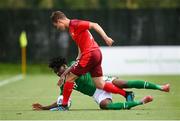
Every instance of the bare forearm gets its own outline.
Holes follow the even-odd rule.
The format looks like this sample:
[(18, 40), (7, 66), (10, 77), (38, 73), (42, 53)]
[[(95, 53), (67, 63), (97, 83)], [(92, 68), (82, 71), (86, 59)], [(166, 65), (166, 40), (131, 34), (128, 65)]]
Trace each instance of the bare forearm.
[(53, 104), (46, 106), (42, 106), (43, 111), (44, 110), (48, 110), (52, 108), (54, 108), (58, 106), (57, 103), (58, 102), (54, 102)]
[(104, 31), (101, 26), (98, 25), (100, 24), (94, 23), (90, 23), (90, 29), (94, 29), (97, 33), (99, 33), (104, 40), (106, 40), (107, 36), (108, 37), (106, 33)]
[(107, 35), (101, 27), (102, 26), (100, 26), (96, 23), (90, 22), (90, 30), (92, 28), (93, 29), (102, 36), (102, 37), (108, 46), (111, 46), (114, 42), (111, 38), (107, 36)]
[(70, 71), (74, 64), (72, 64), (72, 65), (68, 67), (60, 77), (63, 79), (65, 79), (65, 77)]
[(65, 70), (63, 74), (61, 74), (59, 81), (57, 83), (58, 86), (61, 87), (63, 85), (66, 78), (66, 75), (68, 75), (74, 64), (73, 64)]

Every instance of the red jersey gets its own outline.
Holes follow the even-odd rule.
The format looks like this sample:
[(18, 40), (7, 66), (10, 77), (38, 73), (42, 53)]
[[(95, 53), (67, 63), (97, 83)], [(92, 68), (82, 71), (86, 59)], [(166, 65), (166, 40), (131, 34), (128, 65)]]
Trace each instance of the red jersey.
[(99, 49), (99, 47), (97, 43), (95, 41), (93, 37), (89, 31), (88, 28), (89, 30), (89, 22), (87, 21), (80, 20), (74, 19), (70, 21), (69, 28), (69, 32), (72, 37), (72, 38), (78, 46), (80, 48), (81, 52), (81, 54), (87, 53), (93, 50), (98, 49)]

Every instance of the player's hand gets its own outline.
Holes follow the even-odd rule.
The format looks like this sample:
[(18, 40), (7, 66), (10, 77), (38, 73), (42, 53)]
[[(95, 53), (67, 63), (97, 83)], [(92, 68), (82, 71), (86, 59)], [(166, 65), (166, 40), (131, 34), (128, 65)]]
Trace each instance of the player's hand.
[(112, 46), (113, 42), (114, 44), (114, 40), (113, 40), (109, 37), (107, 37), (106, 36), (105, 41), (108, 46)]
[(38, 103), (34, 103), (36, 104), (32, 104), (33, 110), (43, 110), (43, 106), (40, 104)]

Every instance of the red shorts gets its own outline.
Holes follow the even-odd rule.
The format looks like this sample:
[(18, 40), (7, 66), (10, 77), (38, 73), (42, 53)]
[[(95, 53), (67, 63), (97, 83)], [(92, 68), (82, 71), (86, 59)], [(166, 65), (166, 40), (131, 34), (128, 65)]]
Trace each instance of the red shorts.
[(90, 73), (92, 77), (99, 77), (103, 76), (102, 67), (101, 68), (102, 59), (102, 55), (100, 50), (98, 49), (96, 50), (94, 50), (86, 54), (82, 55), (79, 61), (77, 61), (77, 64), (76, 64), (72, 67), (71, 72), (76, 75), (79, 76), (86, 74), (88, 72)]

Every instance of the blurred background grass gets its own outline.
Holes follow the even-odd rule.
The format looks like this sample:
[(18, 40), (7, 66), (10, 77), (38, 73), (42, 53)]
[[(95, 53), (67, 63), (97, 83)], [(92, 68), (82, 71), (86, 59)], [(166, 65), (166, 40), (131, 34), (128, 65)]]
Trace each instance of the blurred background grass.
[[(2, 74), (1, 76), (5, 74), (13, 74), (11, 75), (21, 74), (21, 64), (15, 64), (9, 63), (3, 64), (5, 63), (0, 63), (0, 74)], [(45, 64), (39, 63), (41, 64), (28, 64), (27, 67), (27, 73), (30, 74), (39, 74), (43, 73), (45, 74), (49, 73), (49, 74), (53, 72), (48, 68), (48, 64), (43, 63)]]

